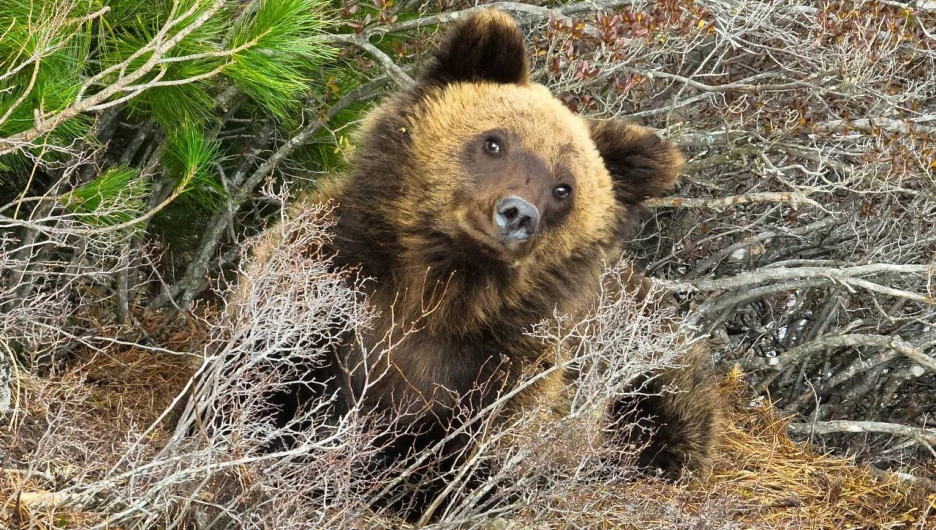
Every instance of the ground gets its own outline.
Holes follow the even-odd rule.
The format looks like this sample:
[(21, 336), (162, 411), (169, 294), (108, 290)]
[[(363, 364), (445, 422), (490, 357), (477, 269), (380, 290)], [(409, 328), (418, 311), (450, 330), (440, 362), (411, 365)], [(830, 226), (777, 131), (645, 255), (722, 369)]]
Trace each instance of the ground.
[[(572, 495), (565, 497), (566, 506), (556, 505), (552, 513), (559, 514), (588, 505), (592, 514), (577, 513), (576, 525), (588, 520), (597, 528), (798, 528), (807, 529), (888, 528), (936, 528), (936, 494), (927, 491), (926, 484), (912, 484), (897, 474), (881, 472), (857, 464), (851, 459), (819, 455), (803, 444), (793, 442), (785, 433), (786, 422), (767, 401), (749, 401), (744, 374), (737, 369), (722, 377), (723, 392), (737, 405), (730, 415), (712, 475), (670, 484), (651, 479), (632, 481), (594, 503), (595, 491), (581, 490), (582, 499)], [(86, 528), (103, 522), (105, 515), (91, 503), (82, 507), (58, 492), (79, 481), (91, 481), (104, 475), (123, 456), (133, 454), (142, 461), (160, 449), (170, 437), (169, 421), (157, 421), (184, 389), (196, 367), (191, 359), (149, 351), (115, 347), (112, 351), (89, 353), (62, 373), (41, 377), (22, 374), (16, 379), (17, 410), (0, 432), (4, 456), (0, 473), (0, 526), (15, 528)], [(563, 527), (569, 520), (527, 520), (522, 510), (515, 518), (494, 520), (490, 528), (536, 528)], [(127, 433), (146, 434), (141, 448), (132, 449), (135, 438)], [(177, 341), (191, 340), (180, 333)]]

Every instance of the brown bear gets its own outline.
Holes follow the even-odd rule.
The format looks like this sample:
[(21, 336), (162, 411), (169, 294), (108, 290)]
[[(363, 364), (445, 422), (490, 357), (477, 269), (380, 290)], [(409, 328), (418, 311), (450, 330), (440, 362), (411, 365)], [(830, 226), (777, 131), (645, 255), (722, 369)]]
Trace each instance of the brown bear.
[[(408, 435), (386, 441), (388, 460), (403, 458), (448, 436), (468, 411), (481, 410), (527, 374), (555, 366), (556, 358), (543, 355), (544, 343), (528, 333), (531, 327), (557, 313), (582, 314), (594, 301), (603, 267), (620, 259), (623, 241), (641, 201), (662, 195), (673, 186), (684, 160), (676, 149), (647, 129), (618, 121), (590, 121), (572, 113), (543, 86), (531, 82), (522, 35), (512, 17), (487, 9), (462, 20), (446, 35), (432, 62), (415, 84), (372, 110), (362, 126), (349, 173), (323, 182), (311, 201), (333, 201), (336, 223), (330, 249), (338, 266), (354, 268), (368, 279), (367, 300), (379, 310), (370, 328), (349, 339), (308, 376), (324, 384), (316, 393), (337, 394), (336, 414), (361, 401), (365, 381), (364, 409), (406, 417)], [(672, 472), (705, 466), (713, 446), (719, 401), (701, 356), (692, 356), (676, 368), (646, 379), (646, 397), (622, 399), (608, 407), (609, 423), (636, 410), (639, 417), (651, 418), (658, 428), (645, 445), (637, 464)], [(563, 388), (574, 376), (560, 369), (512, 397), (508, 408), (518, 409), (547, 394), (562, 411)], [(309, 395), (298, 394), (279, 401), (279, 422), (284, 424)], [(453, 440), (439, 460), (451, 467), (457, 460), (447, 459), (472, 438), (469, 431)], [(382, 349), (389, 337), (395, 337), (388, 356), (369, 356), (366, 352)], [(635, 273), (625, 280), (641, 293), (644, 280)], [(367, 379), (382, 368), (374, 363), (391, 365), (376, 382)]]

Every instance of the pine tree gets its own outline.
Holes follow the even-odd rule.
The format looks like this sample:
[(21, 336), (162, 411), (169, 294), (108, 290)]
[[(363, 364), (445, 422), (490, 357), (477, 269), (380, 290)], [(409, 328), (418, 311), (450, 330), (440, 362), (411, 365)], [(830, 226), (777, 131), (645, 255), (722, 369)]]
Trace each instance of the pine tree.
[[(76, 332), (110, 320), (126, 324), (134, 307), (144, 306), (163, 290), (154, 306), (172, 306), (179, 295), (185, 305), (204, 287), (203, 270), (196, 289), (177, 286), (194, 255), (207, 254), (200, 267), (218, 270), (226, 261), (214, 251), (221, 237), (237, 229), (231, 222), (243, 206), (259, 210), (257, 230), (270, 209), (264, 202), (249, 203), (251, 191), (277, 167), (289, 167), (288, 157), (269, 158), (309, 122), (320, 120), (320, 110), (336, 92), (323, 79), (349, 78), (335, 62), (336, 50), (323, 41), (323, 31), (335, 22), (324, 0), (91, 0), (11, 0), (0, 4), (0, 316), (0, 332), (31, 360), (56, 353), (35, 340), (37, 322)], [(336, 164), (335, 152), (312, 143), (302, 151), (292, 146), (288, 155), (302, 159), (303, 173)], [(142, 249), (161, 248), (159, 263), (144, 261), (157, 254)], [(75, 274), (93, 268), (94, 274)]]

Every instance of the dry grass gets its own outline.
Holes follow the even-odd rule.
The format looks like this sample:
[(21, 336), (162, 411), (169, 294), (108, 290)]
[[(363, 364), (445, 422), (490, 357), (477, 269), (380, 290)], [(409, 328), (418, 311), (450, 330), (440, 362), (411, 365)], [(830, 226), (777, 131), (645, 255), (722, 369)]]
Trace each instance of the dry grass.
[[(719, 461), (714, 472), (700, 489), (696, 504), (700, 506), (702, 499), (724, 498), (742, 502), (746, 511), (737, 513), (737, 520), (748, 525), (772, 528), (834, 529), (865, 528), (936, 528), (936, 496), (927, 496), (924, 487), (915, 487), (894, 475), (858, 465), (851, 459), (817, 454), (804, 445), (793, 441), (786, 435), (787, 420), (780, 418), (770, 403), (760, 403), (750, 407), (739, 407), (730, 415)], [(740, 379), (740, 372), (736, 370), (726, 377), (726, 393), (739, 403), (746, 402)]]
[[(819, 455), (786, 436), (785, 423), (767, 403), (737, 407), (726, 421), (725, 436), (712, 476), (675, 485), (647, 479), (613, 487), (620, 492), (601, 491), (602, 498), (618, 500), (594, 503), (595, 490), (581, 491), (582, 498), (569, 497), (551, 508), (557, 520), (524, 522), (523, 512), (503, 528), (562, 528), (585, 523), (596, 528), (623, 528), (916, 529), (936, 529), (936, 495), (895, 476), (855, 464), (851, 459)], [(139, 433), (169, 405), (194, 371), (187, 359), (130, 348), (105, 355), (95, 354), (56, 378), (20, 377), (19, 416), (0, 432), (4, 453), (0, 484), (0, 525), (12, 528), (83, 528), (102, 523), (100, 514), (35, 503), (75, 480), (91, 479), (114, 464), (126, 448), (131, 433)], [(740, 370), (724, 377), (725, 396), (737, 403), (747, 403)], [(158, 449), (171, 431), (159, 428), (151, 436), (150, 448)], [(593, 513), (576, 513), (576, 505), (601, 508)], [(30, 461), (32, 456), (41, 450), (43, 462)], [(50, 446), (67, 439), (83, 442)]]
[[(726, 420), (721, 447), (712, 475), (677, 484), (670, 484), (650, 479), (636, 481), (603, 498), (617, 501), (602, 504), (598, 514), (584, 516), (578, 514), (556, 524), (524, 524), (515, 528), (562, 528), (587, 526), (595, 528), (660, 529), (790, 529), (813, 530), (880, 529), (936, 529), (936, 494), (924, 485), (914, 485), (895, 475), (856, 464), (853, 459), (821, 455), (785, 435), (787, 420), (779, 418), (775, 409), (766, 402), (757, 405), (736, 407)], [(740, 370), (735, 369), (723, 379), (724, 394), (735, 403), (745, 403), (747, 391)], [(589, 498), (570, 498), (563, 505), (554, 507), (555, 514), (574, 513), (577, 506), (594, 505)], [(595, 491), (582, 491), (583, 496), (593, 496)]]
[[(29, 505), (51, 493), (80, 481), (100, 476), (113, 466), (127, 451), (135, 436), (157, 419), (183, 387), (193, 372), (191, 364), (182, 358), (156, 355), (139, 349), (127, 349), (106, 354), (97, 353), (64, 373), (50, 378), (23, 376), (18, 379), (19, 389), (16, 413), (10, 425), (0, 428), (0, 451), (3, 455), (0, 477), (0, 527), (8, 524), (12, 528), (82, 528), (100, 522), (95, 514), (81, 511), (30, 510)], [(170, 430), (156, 429), (147, 443), (150, 452), (164, 442)]]
[[(134, 438), (157, 420), (184, 388), (198, 364), (198, 357), (157, 354), (137, 346), (115, 346), (104, 350), (83, 350), (68, 370), (43, 377), (21, 373), (15, 380), (14, 413), (0, 431), (0, 528), (84, 528), (100, 522), (100, 517), (94, 513), (75, 510), (30, 509), (30, 504), (76, 482), (97, 477), (109, 470), (127, 451)], [(176, 351), (186, 351), (180, 347), (199, 339), (200, 333), (191, 321), (179, 321), (168, 327), (154, 316), (142, 324), (153, 337)], [(148, 452), (152, 452), (164, 443), (171, 431), (171, 422), (165, 421), (148, 436)]]

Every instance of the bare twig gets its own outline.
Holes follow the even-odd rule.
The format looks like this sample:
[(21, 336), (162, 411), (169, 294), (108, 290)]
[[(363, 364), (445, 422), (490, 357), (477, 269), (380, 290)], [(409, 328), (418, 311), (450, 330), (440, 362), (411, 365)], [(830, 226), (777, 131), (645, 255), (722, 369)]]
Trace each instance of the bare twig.
[(402, 88), (407, 88), (413, 84), (413, 79), (388, 56), (382, 51), (367, 40), (367, 36), (356, 34), (329, 34), (321, 37), (318, 41), (324, 43), (333, 44), (352, 45), (360, 48), (376, 59), (392, 79)]

